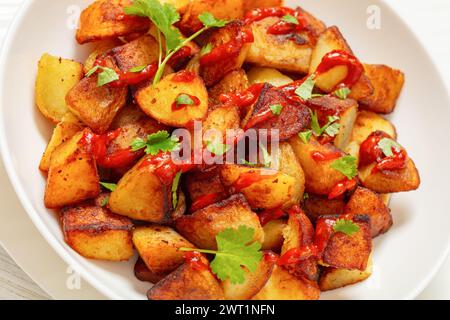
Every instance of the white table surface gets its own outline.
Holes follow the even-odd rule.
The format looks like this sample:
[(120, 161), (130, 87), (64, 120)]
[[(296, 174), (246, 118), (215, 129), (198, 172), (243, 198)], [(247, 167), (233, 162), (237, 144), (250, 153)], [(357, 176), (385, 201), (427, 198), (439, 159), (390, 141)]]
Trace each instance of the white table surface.
[[(39, 234), (30, 221), (21, 207), (5, 175), (3, 167), (0, 162), (0, 208), (8, 217), (8, 226), (3, 221), (0, 225), (0, 243), (11, 252), (18, 264), (14, 262), (10, 255), (0, 246), (0, 299), (103, 299), (101, 295), (87, 283), (83, 282), (79, 290), (67, 290), (66, 282), (68, 278), (67, 267)], [(429, 0), (425, 3), (421, 0), (386, 0), (402, 16), (405, 21), (417, 34), (441, 68), (442, 73), (450, 92), (450, 64), (448, 60), (450, 56), (450, 44), (449, 40), (450, 28), (450, 0)], [(450, 258), (432, 282), (421, 295), (418, 299), (450, 299)], [(0, 45), (10, 21), (23, 0), (0, 0)], [(21, 233), (5, 237), (6, 233), (13, 232), (22, 228)], [(25, 239), (21, 239), (21, 235), (26, 234), (28, 239), (33, 239), (33, 243), (27, 243)], [(17, 265), (23, 265), (26, 272), (31, 275), (35, 282)], [(45, 263), (34, 263), (40, 259), (45, 259)], [(46, 268), (51, 260), (52, 270)]]

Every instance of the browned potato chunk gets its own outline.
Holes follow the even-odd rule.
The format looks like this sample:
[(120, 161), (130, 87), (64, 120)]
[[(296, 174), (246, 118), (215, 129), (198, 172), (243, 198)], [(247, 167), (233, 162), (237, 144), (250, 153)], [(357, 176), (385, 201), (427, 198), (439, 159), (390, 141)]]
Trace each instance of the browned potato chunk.
[[(164, 124), (176, 127), (186, 127), (195, 120), (202, 120), (206, 117), (208, 109), (208, 94), (202, 79), (198, 75), (192, 74), (192, 81), (186, 82), (184, 80), (180, 81), (180, 73), (176, 74), (171, 74), (165, 77), (156, 85), (151, 84), (139, 90), (136, 94), (136, 101), (141, 108), (146, 114)], [(199, 100), (199, 105), (188, 105), (182, 108), (172, 108), (180, 94), (186, 94), (194, 97)]]
[(219, 98), (221, 94), (239, 93), (245, 91), (249, 86), (249, 81), (246, 74), (244, 70), (240, 69), (239, 70), (233, 71), (229, 73), (218, 83), (209, 89), (209, 104), (210, 108), (217, 106), (221, 104)]
[[(319, 263), (325, 266), (337, 268), (365, 270), (372, 250), (372, 242), (369, 217), (365, 215), (359, 215), (352, 218), (353, 223), (357, 225), (360, 229), (355, 233), (350, 235), (340, 232), (332, 233), (327, 243), (322, 255), (322, 259), (319, 259)], [(319, 224), (329, 224), (339, 219), (339, 216), (323, 216), (318, 219), (316, 226), (316, 232), (317, 232)]]
[(319, 283), (320, 289), (323, 291), (327, 291), (336, 289), (361, 282), (365, 280), (371, 276), (372, 272), (373, 263), (370, 257), (368, 262), (367, 267), (364, 271), (357, 270), (339, 269), (327, 267), (323, 268), (320, 278)]
[(161, 276), (155, 274), (151, 271), (149, 270), (144, 261), (140, 258), (139, 257), (135, 264), (134, 269), (134, 273), (136, 278), (141, 281), (145, 282), (156, 283), (162, 280), (167, 275)]
[(150, 271), (156, 276), (165, 277), (184, 263), (184, 253), (178, 250), (181, 247), (191, 248), (195, 247), (185, 239), (179, 235), (176, 231), (169, 227), (159, 226), (147, 226), (145, 227), (138, 227), (133, 232), (133, 243), (142, 259)]
[(220, 172), (218, 167), (216, 167), (206, 171), (195, 172), (197, 171), (189, 172), (187, 175), (187, 183), (186, 181), (187, 188), (190, 198), (193, 203), (204, 196), (213, 194), (217, 195), (219, 201), (224, 199), (228, 197), (227, 191), (220, 178)]
[(209, 12), (219, 19), (229, 20), (234, 20), (242, 18), (243, 14), (243, 3), (246, 1), (240, 0), (191, 0), (180, 22), (180, 29), (186, 34), (192, 34), (201, 29), (203, 25), (197, 17), (204, 12)]
[(126, 36), (135, 33), (144, 33), (150, 28), (150, 21), (145, 18), (134, 16), (129, 16), (125, 19), (122, 18), (124, 14), (123, 8), (131, 5), (133, 0), (97, 0), (81, 13), (79, 29), (77, 30), (76, 39), (78, 43), (83, 44), (89, 42)]
[(226, 280), (221, 283), (224, 293), (226, 300), (249, 300), (255, 296), (266, 284), (270, 277), (275, 266), (275, 262), (274, 259), (266, 258), (268, 254), (269, 255), (274, 254), (268, 251), (261, 261), (258, 266), (255, 272), (251, 272), (245, 268), (245, 279), (244, 283), (240, 284), (233, 284), (228, 280)]
[(292, 147), (304, 171), (306, 179), (306, 191), (309, 192), (320, 195), (328, 195), (332, 190), (335, 185), (345, 179), (345, 176), (330, 166), (336, 160), (317, 161), (313, 159), (312, 154), (315, 152), (319, 152), (323, 154), (336, 153), (341, 152), (342, 156), (346, 155), (333, 145), (329, 144), (321, 145), (313, 136), (309, 142), (305, 144), (298, 136), (294, 136), (290, 141)]
[(290, 274), (288, 271), (281, 267), (275, 266), (269, 280), (261, 291), (257, 295), (253, 297), (253, 300), (318, 300), (320, 297), (320, 290), (316, 282), (301, 278), (298, 278)]
[(405, 79), (403, 72), (384, 65), (372, 65), (366, 64), (364, 65), (366, 73), (374, 88), (373, 94), (361, 100), (362, 106), (363, 108), (377, 113), (388, 114), (393, 112), (403, 87)]
[(259, 221), (258, 216), (252, 211), (245, 198), (240, 194), (231, 197), (223, 201), (200, 210), (189, 216), (183, 216), (175, 221), (176, 229), (187, 239), (199, 248), (213, 250), (217, 250), (216, 236), (223, 231), (227, 229), (236, 229), (243, 225), (255, 229), (254, 240), (263, 243), (264, 239), (264, 233)]
[[(221, 106), (209, 112), (206, 118), (203, 122), (202, 127), (203, 142), (206, 144), (209, 142), (226, 143), (227, 135), (228, 130), (236, 129), (234, 130), (240, 129), (240, 111), (239, 107), (233, 106)], [(194, 132), (195, 131), (191, 130), (191, 136), (194, 137)]]
[(268, 7), (276, 7), (283, 6), (284, 2), (284, 0), (245, 0), (243, 6), (244, 4), (244, 13), (245, 13), (253, 9)]
[(83, 67), (80, 63), (70, 60), (64, 59), (46, 54), (41, 57), (38, 66), (38, 72), (35, 87), (35, 97), (36, 103), (41, 113), (50, 120), (55, 123), (59, 123), (69, 110), (65, 100), (66, 94), (84, 77)]
[(287, 225), (287, 221), (283, 219), (274, 220), (270, 221), (265, 225), (263, 226), (264, 234), (264, 242), (262, 246), (263, 250), (270, 250), (276, 252), (280, 252), (282, 246), (284, 241), (283, 231)]
[(63, 119), (55, 128), (51, 138), (42, 157), (40, 162), (39, 169), (45, 172), (49, 170), (50, 166), (51, 156), (53, 152), (57, 147), (71, 138), (77, 133), (83, 129), (83, 125), (69, 112)]
[(390, 136), (395, 140), (397, 137), (396, 130), (394, 126), (391, 122), (384, 118), (372, 112), (368, 111), (359, 111), (356, 120), (353, 130), (351, 140), (357, 142), (359, 145), (365, 141), (373, 132), (378, 131), (382, 131), (386, 133)]
[(264, 67), (253, 67), (247, 73), (250, 84), (263, 83), (268, 83), (276, 87), (283, 86), (293, 82), (293, 79), (283, 74), (279, 71), (277, 69)]
[(124, 261), (130, 259), (133, 255), (133, 247), (131, 239), (131, 231), (133, 227), (131, 220), (114, 214), (104, 207), (89, 205), (78, 205), (80, 206), (66, 208), (62, 210), (61, 215), (62, 226), (64, 234), (65, 240), (74, 250), (84, 257), (91, 259), (114, 261)]
[[(218, 281), (208, 267), (199, 270), (199, 268), (190, 263), (185, 263), (173, 272), (150, 289), (147, 295), (149, 300), (224, 300), (224, 293)], [(203, 263), (208, 264), (207, 260), (204, 259)]]
[(52, 153), (44, 199), (46, 207), (51, 208), (58, 208), (75, 204), (86, 199), (95, 198), (100, 192), (99, 178), (95, 161), (93, 155), (87, 151), (83, 143), (85, 135), (91, 133), (88, 128), (74, 136), (69, 140), (57, 147)]
[(113, 49), (114, 48), (123, 45), (122, 41), (118, 39), (107, 39), (109, 40), (105, 40), (97, 42), (93, 50), (86, 60), (84, 64), (84, 72), (85, 74), (89, 72), (94, 66), (97, 59), (97, 58)]
[(306, 213), (313, 223), (321, 216), (326, 215), (340, 215), (344, 213), (345, 204), (344, 199), (340, 198), (329, 200), (328, 197), (311, 194), (308, 194), (307, 198), (304, 202), (304, 209)]
[(371, 234), (373, 238), (388, 231), (392, 225), (393, 222), (390, 210), (379, 195), (365, 188), (359, 187), (351, 197), (345, 208), (345, 214), (353, 214), (351, 215), (362, 214), (370, 216)]
[(148, 65), (157, 61), (159, 57), (159, 46), (157, 41), (153, 37), (149, 35), (145, 35), (134, 40), (119, 47), (112, 49), (111, 53), (114, 58), (116, 62), (118, 67), (123, 71), (128, 71), (133, 68)]

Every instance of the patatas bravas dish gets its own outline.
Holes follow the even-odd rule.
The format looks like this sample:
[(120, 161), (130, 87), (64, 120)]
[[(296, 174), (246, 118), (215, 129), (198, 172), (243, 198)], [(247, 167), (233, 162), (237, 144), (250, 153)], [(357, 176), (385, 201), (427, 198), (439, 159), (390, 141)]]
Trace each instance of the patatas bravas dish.
[(174, 299), (210, 299), (255, 300), (278, 299), (311, 300), (320, 298), (320, 293), (361, 282), (372, 274), (372, 239), (386, 233), (394, 224), (388, 204), (392, 193), (416, 190), (420, 183), (418, 171), (404, 147), (398, 143), (395, 126), (382, 115), (393, 113), (404, 83), (404, 73), (389, 66), (363, 63), (356, 57), (337, 26), (329, 26), (302, 8), (288, 8), (279, 0), (96, 0), (82, 12), (75, 39), (81, 45), (91, 43), (92, 52), (83, 63), (46, 54), (39, 60), (36, 84), (36, 104), (43, 115), (56, 126), (38, 168), (48, 176), (44, 198), (46, 208), (57, 210), (65, 240), (72, 249), (88, 259), (126, 261), (138, 256), (133, 273), (140, 280), (148, 283), (148, 298), (153, 300)]

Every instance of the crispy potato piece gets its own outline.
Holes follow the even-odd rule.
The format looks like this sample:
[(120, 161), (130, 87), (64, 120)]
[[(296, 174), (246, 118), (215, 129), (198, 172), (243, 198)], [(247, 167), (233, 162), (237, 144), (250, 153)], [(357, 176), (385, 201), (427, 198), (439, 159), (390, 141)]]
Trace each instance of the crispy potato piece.
[[(256, 272), (251, 272), (245, 268), (245, 282), (241, 284), (233, 284), (228, 280), (222, 281), (221, 283), (224, 294), (226, 300), (249, 300), (252, 298), (265, 286), (271, 275), (276, 263), (275, 263), (274, 259), (269, 259), (264, 256), (257, 268)], [(269, 255), (274, 253), (266, 252), (266, 256), (268, 253)]]
[(359, 169), (359, 175), (362, 185), (367, 188), (378, 193), (389, 193), (406, 192), (416, 190), (419, 188), (421, 182), (419, 173), (412, 159), (408, 158), (406, 161), (406, 166), (404, 169), (392, 171), (382, 171), (372, 172), (375, 165), (374, 163)]
[(293, 79), (283, 74), (279, 71), (277, 69), (264, 67), (253, 67), (247, 73), (250, 84), (263, 83), (268, 83), (276, 87), (283, 86), (293, 82)]
[(83, 125), (80, 123), (68, 120), (66, 119), (69, 117), (75, 117), (69, 113), (63, 118), (63, 119), (55, 128), (51, 138), (41, 159), (39, 167), (40, 171), (48, 172), (50, 166), (51, 156), (53, 152), (57, 147), (71, 138), (77, 133), (83, 129)]
[(261, 175), (262, 179), (254, 183), (249, 186), (237, 191), (242, 193), (248, 201), (250, 205), (253, 209), (273, 209), (285, 206), (287, 203), (288, 205), (293, 202), (293, 197), (298, 195), (298, 190), (295, 190), (297, 183), (295, 178), (286, 174), (274, 170), (270, 170), (263, 168), (254, 168), (245, 166), (233, 165), (225, 165), (221, 167), (221, 175), (224, 186), (231, 187), (242, 175), (249, 174)]
[(175, 225), (178, 232), (196, 246), (203, 249), (217, 250), (216, 235), (227, 229), (236, 229), (243, 225), (255, 229), (254, 240), (263, 243), (264, 239), (264, 233), (259, 221), (258, 217), (251, 209), (243, 195), (239, 194), (231, 197), (225, 200), (200, 210), (189, 216), (184, 216), (175, 221)]
[[(208, 267), (200, 269), (192, 264), (190, 263), (185, 263), (149, 290), (147, 295), (149, 300), (224, 300), (224, 293), (218, 281)], [(208, 263), (204, 258), (203, 262), (207, 267)]]
[(157, 61), (159, 57), (159, 45), (155, 38), (149, 35), (145, 35), (123, 45), (115, 48), (111, 50), (111, 53), (114, 58), (116, 62), (118, 67), (123, 71), (128, 71), (133, 68), (148, 65)]
[(249, 86), (249, 81), (247, 75), (243, 69), (238, 69), (240, 70), (233, 71), (229, 73), (218, 83), (209, 89), (209, 104), (210, 108), (221, 104), (219, 98), (221, 94), (239, 93), (245, 91)]
[(390, 202), (392, 197), (392, 194), (388, 193), (389, 194), (379, 194), (379, 195), (381, 198), (384, 204), (389, 207)]
[[(148, 86), (144, 87), (137, 92), (135, 97), (138, 104), (146, 114), (164, 124), (176, 127), (186, 127), (195, 120), (201, 120), (206, 117), (208, 109), (208, 94), (202, 79), (200, 77), (193, 74), (193, 80), (189, 82), (182, 82), (177, 80), (177, 74), (171, 74), (165, 77), (156, 85), (149, 84)], [(187, 94), (193, 96), (199, 99), (201, 105), (190, 105), (174, 111), (172, 107), (177, 98), (181, 94)]]
[(312, 157), (313, 152), (318, 152), (325, 154), (336, 152), (341, 152), (343, 157), (345, 154), (331, 144), (321, 145), (313, 136), (306, 145), (298, 136), (294, 136), (290, 141), (292, 147), (303, 169), (306, 179), (306, 191), (309, 192), (320, 195), (328, 195), (336, 184), (345, 179), (345, 176), (330, 166), (336, 160), (322, 161), (317, 162)]
[[(206, 143), (211, 141), (215, 141), (218, 143), (225, 143), (227, 136), (227, 130), (232, 129), (240, 129), (240, 111), (239, 107), (233, 106), (221, 106), (209, 112), (206, 118), (203, 122), (202, 127), (203, 142)], [(195, 131), (191, 130), (192, 137), (194, 137), (194, 132)]]
[[(334, 50), (341, 50), (353, 54), (353, 53), (347, 42), (339, 30), (335, 25), (325, 30), (319, 37), (316, 46), (312, 52), (311, 63), (309, 69), (309, 74), (313, 74), (326, 54)], [(347, 75), (347, 66), (338, 66), (320, 75), (316, 79), (316, 86), (322, 90), (328, 93), (332, 92), (336, 87), (339, 84), (344, 80)], [(352, 91), (349, 97), (353, 99), (358, 100), (373, 94), (373, 88), (369, 80), (366, 75), (363, 75), (357, 83), (352, 87)]]
[[(311, 222), (304, 212), (300, 211), (295, 213), (290, 213), (287, 225), (283, 232), (284, 241), (281, 252), (281, 256), (285, 254), (290, 250), (310, 245), (312, 245), (314, 240), (314, 228)], [(304, 278), (311, 280), (318, 280), (318, 266), (316, 257), (312, 257), (297, 263), (285, 266), (286, 269), (292, 274), (297, 277)]]
[[(359, 231), (351, 235), (348, 235), (341, 232), (332, 233), (323, 252), (322, 257), (319, 261), (319, 264), (329, 267), (349, 269), (357, 269), (363, 271), (367, 268), (368, 261), (372, 250), (372, 242), (370, 224), (370, 218), (366, 215), (357, 215), (352, 218), (352, 221), (359, 227)], [(339, 219), (339, 216), (323, 216), (318, 219), (317, 224), (322, 223), (328, 224)], [(316, 236), (319, 228), (316, 227)]]
[(149, 157), (145, 157), (140, 161), (128, 172), (127, 172), (119, 182), (116, 189), (111, 195), (109, 203), (110, 209), (115, 213), (127, 216), (133, 219), (163, 224), (171, 221), (171, 214), (173, 211), (171, 185), (167, 185), (163, 184), (159, 177), (154, 173), (155, 165), (141, 165)]
[(112, 213), (104, 207), (95, 206), (87, 204), (83, 204), (75, 207), (70, 207), (66, 208), (61, 211), (61, 220), (65, 241), (69, 245), (82, 256), (91, 259), (113, 261), (125, 261), (129, 259), (133, 256), (133, 246), (131, 240), (131, 231), (133, 227), (131, 220)]
[(373, 265), (372, 258), (370, 257), (368, 262), (367, 267), (364, 271), (357, 270), (339, 269), (327, 267), (323, 268), (319, 281), (319, 286), (322, 291), (327, 291), (336, 289), (361, 282), (365, 280), (370, 277), (372, 273)]
[(269, 280), (263, 288), (252, 300), (318, 300), (320, 297), (320, 290), (316, 282), (305, 279), (295, 277), (282, 267), (275, 266)]
[(365, 71), (374, 88), (373, 94), (361, 100), (362, 108), (378, 113), (387, 114), (393, 112), (403, 87), (405, 79), (404, 73), (399, 70), (394, 69), (384, 65), (376, 65), (364, 64)]
[(136, 278), (141, 281), (145, 282), (156, 283), (160, 281), (165, 277), (168, 275), (161, 276), (156, 274), (149, 270), (144, 261), (139, 257), (135, 264), (134, 269), (134, 273)]
[[(230, 72), (241, 69), (250, 47), (250, 44), (243, 44), (242, 48), (238, 51), (232, 53), (228, 53), (225, 59), (218, 63), (210, 65), (202, 65), (200, 62), (200, 69), (199, 71), (201, 76), (204, 80), (207, 87), (210, 87), (216, 84), (226, 76)], [(240, 36), (241, 32), (244, 32), (248, 27), (244, 25), (244, 23), (240, 21), (233, 21), (226, 26), (215, 31), (211, 35), (208, 39), (207, 42), (211, 44), (214, 48), (234, 40)]]
[(99, 178), (95, 161), (93, 156), (84, 148), (83, 141), (85, 134), (91, 133), (91, 129), (85, 129), (74, 136), (69, 140), (57, 147), (52, 153), (44, 199), (45, 204), (47, 208), (58, 208), (74, 204), (87, 199), (95, 198), (100, 192)]
[(182, 237), (176, 231), (169, 227), (159, 226), (146, 226), (144, 227), (139, 227), (134, 230), (132, 240), (140, 256), (148, 268), (154, 275), (163, 277), (172, 272), (184, 263), (184, 253), (178, 250), (181, 247), (194, 248), (192, 244)]
[(345, 208), (345, 214), (353, 214), (351, 215), (362, 214), (370, 216), (371, 233), (372, 239), (388, 231), (392, 225), (393, 222), (390, 210), (379, 195), (365, 188), (359, 187), (357, 189), (351, 197)]
[(306, 213), (313, 223), (321, 216), (326, 215), (340, 215), (344, 213), (345, 203), (343, 199), (339, 198), (331, 200), (324, 196), (316, 195), (312, 194), (308, 194), (307, 198), (304, 202), (304, 209)]
[(397, 137), (396, 129), (392, 123), (388, 120), (377, 114), (372, 112), (362, 110), (364, 111), (359, 111), (357, 117), (352, 134), (351, 141), (356, 141), (359, 145), (366, 140), (373, 132), (378, 131), (382, 131), (386, 133), (390, 136), (395, 140)]
[(84, 64), (84, 71), (85, 75), (87, 73), (93, 68), (97, 58), (113, 49), (114, 48), (123, 45), (123, 42), (119, 39), (107, 39), (109, 40), (105, 40), (97, 42), (95, 47), (91, 54), (89, 55)]
[(254, 9), (268, 7), (276, 7), (283, 6), (284, 2), (284, 0), (245, 0), (243, 6), (244, 4), (244, 13)]
[(217, 194), (222, 201), (228, 197), (227, 191), (220, 178), (219, 169), (220, 168), (216, 167), (210, 170), (197, 172), (195, 171), (187, 173), (186, 185), (191, 201), (194, 202), (203, 196), (211, 194)]
[(186, 11), (180, 22), (180, 28), (184, 34), (192, 34), (200, 30), (204, 26), (198, 18), (198, 16), (204, 12), (209, 12), (214, 15), (217, 19), (234, 20), (242, 18), (243, 14), (243, 3), (246, 1), (240, 0), (191, 0), (187, 6)]
[(125, 19), (121, 19), (124, 13), (123, 8), (132, 4), (132, 0), (97, 0), (88, 7), (81, 13), (79, 29), (77, 30), (76, 39), (80, 45), (89, 42), (102, 40), (121, 37), (136, 33), (143, 33), (149, 30), (150, 24), (149, 19), (135, 16), (129, 16)]
[(283, 232), (284, 229), (287, 225), (287, 221), (284, 219), (280, 219), (276, 220), (270, 220), (267, 224), (263, 226), (264, 234), (264, 242), (262, 246), (263, 250), (270, 250), (276, 252), (280, 252), (282, 246), (284, 241)]
[(65, 100), (66, 95), (84, 76), (82, 64), (71, 60), (64, 59), (47, 54), (43, 54), (38, 64), (38, 71), (35, 86), (35, 97), (36, 103), (41, 113), (50, 120), (55, 123), (59, 123), (63, 117), (69, 110)]

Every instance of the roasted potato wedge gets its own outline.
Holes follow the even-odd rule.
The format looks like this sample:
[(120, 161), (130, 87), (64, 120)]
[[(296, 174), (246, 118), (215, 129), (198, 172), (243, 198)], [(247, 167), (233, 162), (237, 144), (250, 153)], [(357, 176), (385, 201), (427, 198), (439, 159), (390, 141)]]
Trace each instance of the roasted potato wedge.
[(264, 83), (268, 83), (276, 87), (284, 86), (294, 81), (293, 79), (283, 74), (279, 71), (277, 69), (264, 67), (252, 67), (247, 73), (250, 84)]
[(284, 2), (284, 0), (247, 0), (243, 2), (244, 9), (244, 13), (245, 13), (253, 9), (269, 7), (276, 7), (283, 6)]
[(378, 113), (387, 114), (393, 112), (403, 87), (405, 79), (403, 72), (384, 65), (376, 65), (364, 64), (365, 70), (367, 76), (370, 80), (374, 88), (373, 94), (361, 100), (361, 104), (364, 109)]
[(220, 176), (220, 172), (218, 166), (209, 170), (199, 172), (195, 171), (187, 173), (186, 185), (188, 193), (190, 198), (193, 203), (204, 196), (214, 194), (218, 196), (219, 200), (223, 200), (228, 198), (228, 192), (222, 182)]
[(305, 212), (313, 223), (321, 216), (326, 215), (340, 215), (344, 213), (344, 209), (346, 204), (342, 198), (332, 199), (334, 200), (329, 200), (328, 197), (311, 194), (308, 194), (308, 197), (304, 201), (303, 205)]
[(81, 12), (79, 27), (77, 31), (76, 38), (79, 44), (125, 36), (135, 33), (144, 33), (149, 30), (150, 24), (149, 19), (135, 16), (127, 16), (127, 19), (121, 19), (124, 13), (123, 8), (131, 5), (133, 0), (97, 0)]
[(358, 112), (357, 118), (355, 122), (351, 138), (351, 142), (357, 142), (359, 145), (367, 139), (373, 132), (378, 131), (382, 131), (386, 133), (390, 136), (395, 140), (397, 137), (396, 130), (393, 124), (388, 120), (379, 115), (372, 112), (363, 110)]
[(75, 204), (81, 201), (94, 198), (100, 193), (99, 177), (95, 160), (92, 154), (87, 151), (83, 142), (85, 135), (91, 133), (91, 129), (86, 129), (77, 134), (67, 141), (59, 146), (52, 152), (45, 193), (44, 202), (47, 208), (58, 208)]
[(111, 50), (111, 54), (114, 58), (116, 62), (118, 67), (123, 71), (128, 71), (136, 67), (145, 66), (158, 61), (159, 55), (159, 45), (157, 41), (153, 37), (149, 35), (145, 35), (127, 43), (119, 47), (117, 47)]
[(114, 261), (125, 261), (129, 259), (133, 256), (133, 245), (131, 239), (132, 222), (127, 218), (113, 214), (107, 208), (87, 204), (64, 208), (61, 212), (61, 220), (65, 241), (76, 251), (82, 256), (90, 259)]
[(358, 187), (351, 197), (345, 208), (345, 214), (355, 215), (360, 214), (368, 215), (370, 217), (371, 233), (373, 238), (388, 231), (393, 223), (392, 217), (389, 209), (380, 196), (369, 189)]
[(55, 123), (59, 123), (69, 110), (65, 99), (66, 95), (73, 87), (77, 85), (84, 76), (82, 64), (71, 60), (64, 59), (47, 54), (43, 54), (38, 64), (38, 72), (35, 87), (35, 97), (36, 103), (41, 113), (50, 120)]
[(84, 64), (84, 72), (85, 74), (89, 72), (94, 66), (97, 59), (101, 56), (107, 53), (111, 50), (124, 44), (123, 43), (122, 41), (118, 39), (107, 39), (109, 40), (105, 40), (96, 42), (94, 49), (91, 53), (86, 60)]
[(137, 279), (144, 282), (149, 282), (154, 284), (157, 283), (163, 279), (163, 278), (168, 275), (160, 276), (162, 275), (157, 275), (148, 269), (148, 268), (143, 260), (139, 257), (135, 264), (134, 269), (134, 274)]
[(182, 237), (176, 231), (169, 227), (159, 226), (154, 225), (152, 226), (138, 227), (133, 232), (132, 241), (142, 259), (150, 271), (156, 276), (165, 277), (184, 263), (184, 253), (177, 249), (184, 247), (189, 248), (195, 248), (192, 244)]
[[(202, 133), (204, 145), (210, 142), (225, 143), (227, 138), (227, 130), (236, 130), (240, 129), (240, 124), (241, 120), (240, 115), (240, 111), (239, 107), (233, 106), (226, 106), (221, 106), (210, 111), (205, 119), (202, 124), (203, 134)], [(192, 137), (194, 134), (192, 131)]]
[(283, 231), (287, 225), (287, 221), (284, 219), (280, 219), (276, 220), (270, 220), (267, 224), (263, 226), (264, 234), (264, 242), (262, 246), (263, 250), (268, 250), (276, 252), (280, 252), (284, 241)]
[(229, 73), (218, 83), (209, 89), (209, 104), (210, 108), (214, 108), (217, 106), (222, 105), (219, 99), (221, 94), (239, 93), (245, 91), (249, 86), (249, 81), (247, 75), (243, 69), (238, 69), (240, 70), (233, 71)]
[[(158, 84), (154, 85), (151, 84), (138, 90), (135, 97), (138, 104), (146, 114), (164, 124), (176, 127), (186, 127), (195, 120), (202, 120), (206, 117), (208, 109), (208, 94), (202, 79), (198, 76), (191, 73), (192, 77), (192, 81), (186, 82), (180, 79), (180, 73), (167, 75)], [(182, 94), (186, 94), (195, 97), (199, 100), (199, 105), (188, 105), (182, 108), (173, 107), (176, 102), (177, 97)]]
[(192, 243), (198, 247), (204, 249), (217, 250), (216, 235), (227, 229), (236, 229), (242, 225), (255, 229), (254, 240), (263, 243), (264, 241), (264, 233), (259, 221), (258, 217), (251, 209), (244, 196), (238, 194), (218, 203), (209, 206), (198, 211), (191, 215), (182, 217), (176, 220), (175, 224), (177, 231)]

